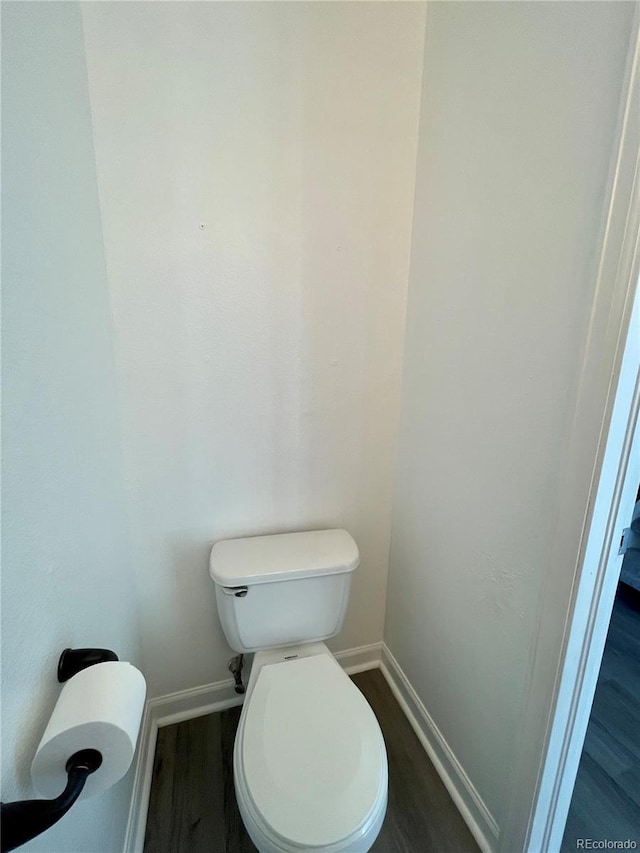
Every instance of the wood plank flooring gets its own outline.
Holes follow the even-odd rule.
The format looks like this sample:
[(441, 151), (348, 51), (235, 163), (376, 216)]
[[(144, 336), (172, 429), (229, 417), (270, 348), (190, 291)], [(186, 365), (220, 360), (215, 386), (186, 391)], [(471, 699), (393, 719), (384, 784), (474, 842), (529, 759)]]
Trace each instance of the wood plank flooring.
[[(232, 776), (233, 741), (240, 714), (240, 707), (160, 729), (157, 743), (144, 849), (145, 853), (255, 853), (256, 849), (246, 833), (237, 808)], [(353, 676), (353, 680), (368, 700), (380, 723), (387, 747), (389, 766), (389, 803), (383, 827), (371, 853), (477, 853), (478, 847), (379, 670), (373, 670)]]
[(577, 838), (589, 838), (598, 841), (634, 840), (640, 848), (640, 593), (620, 584), (614, 607), (588, 728), (562, 845), (563, 853), (577, 850)]

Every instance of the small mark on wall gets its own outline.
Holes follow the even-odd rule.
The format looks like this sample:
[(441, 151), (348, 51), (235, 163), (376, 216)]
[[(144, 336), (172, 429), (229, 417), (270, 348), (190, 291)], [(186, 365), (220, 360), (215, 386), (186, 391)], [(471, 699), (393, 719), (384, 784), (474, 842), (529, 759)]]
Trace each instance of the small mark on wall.
[(513, 605), (517, 587), (524, 574), (518, 567), (508, 567), (501, 563), (494, 553), (486, 553), (482, 555), (481, 560), (473, 569), (473, 582), (478, 594), (478, 601), (490, 609), (495, 615), (499, 615), (510, 609)]

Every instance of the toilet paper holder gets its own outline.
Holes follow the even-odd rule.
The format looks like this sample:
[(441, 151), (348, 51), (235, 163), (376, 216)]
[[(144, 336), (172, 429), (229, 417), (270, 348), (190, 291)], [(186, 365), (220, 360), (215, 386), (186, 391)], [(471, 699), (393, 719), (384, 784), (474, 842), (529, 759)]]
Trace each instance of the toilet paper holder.
[(2, 826), (1, 847), (2, 853), (13, 850), (48, 829), (68, 812), (81, 793), (89, 775), (99, 768), (102, 763), (102, 755), (98, 750), (86, 749), (77, 752), (68, 759), (66, 766), (68, 780), (64, 791), (56, 798), (49, 800), (26, 800), (1, 805)]
[[(29, 800), (1, 804), (1, 853), (6, 853), (25, 843), (48, 829), (66, 814), (79, 797), (90, 774), (96, 771), (102, 765), (102, 755), (97, 749), (83, 749), (70, 756), (66, 763), (67, 783), (63, 792), (54, 799)], [(59, 682), (65, 682), (83, 669), (96, 664), (111, 661), (118, 661), (117, 655), (112, 651), (105, 649), (65, 649), (59, 659), (57, 673)]]
[(112, 650), (97, 648), (91, 648), (75, 649), (67, 648), (61, 654), (58, 662), (57, 673), (58, 682), (62, 683), (65, 682), (82, 670), (90, 666), (100, 663), (112, 661), (118, 661), (118, 656)]

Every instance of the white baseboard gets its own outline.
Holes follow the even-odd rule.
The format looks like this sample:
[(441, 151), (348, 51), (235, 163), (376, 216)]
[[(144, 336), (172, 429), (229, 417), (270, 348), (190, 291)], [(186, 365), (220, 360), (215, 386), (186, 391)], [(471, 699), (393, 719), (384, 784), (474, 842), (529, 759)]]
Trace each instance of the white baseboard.
[(133, 759), (135, 768), (130, 807), (123, 848), (124, 853), (132, 853), (143, 850), (150, 791), (158, 727), (150, 712), (149, 702), (147, 701), (144, 712), (136, 752)]
[[(241, 704), (244, 697), (235, 693), (233, 678), (148, 700), (145, 707), (136, 754), (134, 758), (135, 772), (130, 810), (124, 844), (124, 853), (142, 853), (143, 848), (158, 728), (219, 711)], [(379, 667), (380, 662), (382, 642), (333, 653), (348, 675)]]
[(389, 686), (424, 748), (483, 853), (494, 853), (498, 849), (499, 827), (469, 778), (387, 646), (383, 643), (380, 668)]
[(334, 657), (341, 665), (347, 674), (351, 675), (368, 670), (379, 668), (383, 643), (378, 643), (357, 647), (347, 650), (333, 653)]

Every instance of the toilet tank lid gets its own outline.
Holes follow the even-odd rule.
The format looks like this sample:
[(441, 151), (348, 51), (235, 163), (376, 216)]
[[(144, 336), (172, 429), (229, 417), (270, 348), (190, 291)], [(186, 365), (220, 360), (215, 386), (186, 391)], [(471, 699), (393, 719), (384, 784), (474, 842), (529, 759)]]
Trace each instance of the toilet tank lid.
[(210, 574), (215, 583), (224, 586), (235, 586), (291, 580), (308, 577), (352, 572), (359, 565), (359, 553), (356, 543), (348, 532), (342, 529), (327, 530), (260, 536), (219, 541), (212, 548), (210, 559)]

